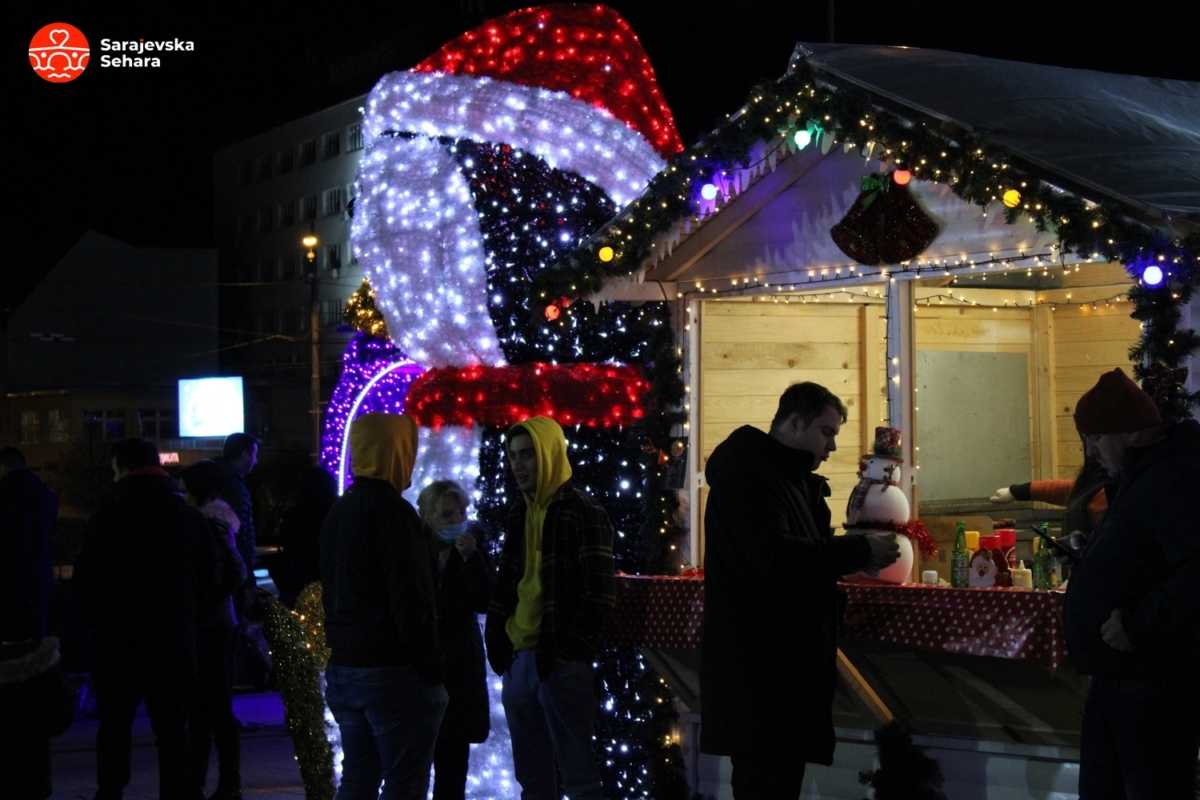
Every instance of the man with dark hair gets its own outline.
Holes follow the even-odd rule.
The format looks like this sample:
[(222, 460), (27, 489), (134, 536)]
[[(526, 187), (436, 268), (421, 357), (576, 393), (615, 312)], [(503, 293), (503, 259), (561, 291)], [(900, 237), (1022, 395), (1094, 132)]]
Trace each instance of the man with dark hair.
[(848, 415), (844, 404), (824, 386), (801, 382), (785, 390), (768, 434), (748, 425), (735, 430), (711, 455), (704, 470), (710, 491), (705, 516), (705, 585), (701, 673), (702, 751), (731, 756), (733, 794), (739, 798), (799, 798), (806, 762), (832, 764), (834, 745), (832, 703), (836, 680), (835, 652), (839, 602), (836, 581), (843, 575), (886, 567), (898, 558), (899, 550), (893, 535), (877, 534), (832, 536), (828, 482), (813, 471), (836, 450), (836, 438)]
[(6, 787), (23, 797), (47, 798), (51, 792), (50, 747), (52, 706), (59, 699), (51, 695), (59, 657), (58, 639), (47, 636), (47, 622), (52, 588), (51, 537), (56, 525), (58, 498), (27, 466), (23, 454), (14, 447), (0, 448), (0, 643), (0, 715), (11, 735), (0, 740), (0, 774), (6, 775)]
[(1108, 510), (1088, 538), (1082, 561), (1071, 572), (1064, 608), (1064, 629), (1068, 652), (1080, 672), (1091, 676), (1082, 721), (1079, 793), (1081, 800), (1105, 798), (1186, 798), (1196, 797), (1196, 754), (1200, 744), (1200, 704), (1194, 684), (1200, 664), (1200, 528), (1196, 522), (1194, 476), (1196, 455), (1200, 452), (1200, 425), (1194, 419), (1175, 423), (1163, 419), (1153, 399), (1119, 369), (1103, 374), (1095, 386), (1080, 398), (1073, 416), (1090, 458), (1097, 460), (1114, 482), (1107, 487)]
[(596, 707), (592, 661), (597, 655), (606, 621), (615, 603), (613, 527), (605, 509), (573, 481), (564, 432), (555, 420), (540, 415), (526, 420), (509, 430), (507, 449), (509, 465), (520, 494), (506, 509), (504, 545), (486, 623), (487, 657), (496, 673), (503, 676), (502, 701), (512, 740), (514, 771), (524, 798), (542, 800), (566, 795), (577, 800), (598, 800), (605, 795), (592, 747)]
[(245, 478), (254, 468), (258, 460), (259, 442), (257, 438), (244, 432), (229, 434), (225, 441), (220, 462), (226, 469), (226, 478), (220, 497), (236, 512), (240, 524), (237, 536), (238, 550), (249, 573), (248, 584), (253, 587), (253, 569), (255, 561), (256, 535), (252, 496), (246, 484)]
[[(813, 382), (803, 382), (790, 385), (780, 397), (776, 413), (771, 424), (771, 431), (775, 431), (788, 422), (788, 418), (799, 414), (799, 420), (808, 426), (820, 415), (830, 410), (836, 413), (839, 427), (848, 418), (848, 410), (841, 400), (824, 386)], [(831, 441), (829, 452), (836, 450), (836, 443)]]
[(155, 734), (159, 757), (160, 797), (193, 800), (201, 790), (189, 765), (187, 725), (188, 702), (195, 684), (197, 617), (214, 604), (217, 590), (216, 543), (203, 516), (180, 497), (162, 467), (154, 444), (133, 438), (116, 444), (111, 452), (116, 484), (92, 519), (75, 572), (76, 593), (96, 643), (92, 679), (100, 715), (97, 745), (98, 800), (121, 797), (130, 777), (131, 727), (139, 702), (144, 700)]

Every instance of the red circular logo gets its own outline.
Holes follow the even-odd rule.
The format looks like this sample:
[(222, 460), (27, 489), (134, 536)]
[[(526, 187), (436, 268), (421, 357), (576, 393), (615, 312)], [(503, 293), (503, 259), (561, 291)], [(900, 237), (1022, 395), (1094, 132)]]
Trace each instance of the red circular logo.
[(90, 55), (90, 47), (86, 37), (79, 29), (69, 23), (57, 22), (46, 25), (36, 32), (31, 40), (28, 51), (31, 67), (38, 76), (51, 83), (64, 83), (72, 81), (79, 77), (87, 67)]

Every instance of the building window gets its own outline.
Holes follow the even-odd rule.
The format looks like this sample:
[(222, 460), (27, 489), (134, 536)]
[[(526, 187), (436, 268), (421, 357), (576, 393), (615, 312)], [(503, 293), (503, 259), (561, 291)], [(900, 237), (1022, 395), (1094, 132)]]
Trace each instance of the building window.
[(295, 218), (296, 202), (291, 200), (280, 204), (278, 211), (279, 225), (281, 229), (289, 227), (295, 223)]
[(293, 169), (294, 163), (294, 153), (290, 150), (286, 150), (278, 153), (277, 158), (277, 171), (280, 175), (288, 173)]
[(51, 409), (48, 413), (48, 427), (49, 441), (55, 443), (64, 443), (70, 441), (70, 433), (66, 415), (62, 410), (56, 409)]
[(360, 122), (349, 127), (347, 133), (348, 145), (347, 150), (350, 152), (359, 150), (363, 148), (363, 141), (362, 126)]
[(309, 327), (310, 311), (307, 307), (301, 307), (298, 313), (300, 322), (298, 331), (301, 333), (306, 333)]
[(25, 410), (20, 413), (21, 437), (21, 444), (35, 444), (39, 442), (40, 436), (40, 415), (38, 411), (34, 410)]
[(338, 214), (343, 210), (344, 202), (344, 190), (340, 187), (336, 187), (331, 189), (326, 190), (324, 194), (324, 216), (332, 216)]
[(304, 198), (303, 219), (307, 221), (315, 220), (317, 216), (318, 202), (318, 197), (315, 195), (310, 195)]
[(321, 311), (321, 321), (322, 325), (327, 327), (337, 325), (341, 320), (341, 303), (337, 300), (327, 300), (322, 302)]
[(83, 413), (85, 428), (92, 435), (98, 435), (102, 441), (118, 441), (126, 438), (125, 425), (125, 414), (123, 410), (106, 409), (108, 410), (85, 410)]
[(299, 262), (297, 256), (288, 255), (281, 258), (281, 280), (287, 280), (294, 279), (298, 274), (297, 266)]
[(139, 409), (138, 414), (140, 434), (143, 438), (158, 441), (176, 437), (177, 431), (175, 424), (175, 417), (173, 411), (161, 409)]
[(325, 134), (323, 148), (323, 155), (324, 159), (332, 159), (340, 154), (341, 137), (339, 132)]
[(340, 269), (342, 265), (341, 252), (342, 254), (342, 246), (336, 243), (327, 246), (326, 251), (326, 261), (325, 266), (327, 270)]
[(253, 174), (253, 166), (251, 161), (247, 160), (242, 162), (239, 173), (239, 180), (242, 185), (247, 185), (251, 183)]
[(285, 333), (291, 334), (299, 332), (303, 330), (301, 319), (303, 312), (295, 309), (291, 309), (286, 314), (285, 324), (286, 323)]
[(273, 228), (274, 216), (272, 209), (265, 207), (259, 210), (258, 217), (258, 229), (260, 233), (270, 232)]
[(258, 160), (258, 177), (259, 183), (271, 179), (271, 156), (264, 156)]
[(304, 142), (301, 146), (300, 162), (302, 166), (309, 166), (316, 162), (317, 144), (315, 139)]

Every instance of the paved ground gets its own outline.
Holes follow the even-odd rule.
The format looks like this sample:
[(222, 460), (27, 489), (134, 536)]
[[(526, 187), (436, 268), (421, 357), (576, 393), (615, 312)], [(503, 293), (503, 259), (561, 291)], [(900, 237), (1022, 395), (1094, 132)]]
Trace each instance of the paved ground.
[[(303, 787), (294, 757), (292, 744), (284, 726), (283, 706), (277, 694), (271, 693), (239, 695), (235, 697), (235, 712), (246, 727), (242, 736), (242, 772), (244, 797), (256, 800), (295, 799), (304, 797)], [(54, 800), (91, 800), (95, 791), (95, 737), (98, 724), (96, 718), (81, 715), (67, 732), (53, 742), (52, 753)], [(143, 708), (135, 721), (131, 783), (125, 795), (126, 800), (154, 800), (157, 796), (157, 777), (156, 756), (151, 729)], [(214, 759), (209, 778), (211, 793), (216, 779)]]

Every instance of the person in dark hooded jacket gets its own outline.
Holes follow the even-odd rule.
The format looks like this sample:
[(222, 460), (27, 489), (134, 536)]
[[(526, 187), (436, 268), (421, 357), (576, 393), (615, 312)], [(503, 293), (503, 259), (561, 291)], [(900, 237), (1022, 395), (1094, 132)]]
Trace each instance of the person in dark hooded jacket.
[(1074, 421), (1090, 452), (1116, 481), (1109, 490), (1108, 509), (1098, 528), (1088, 538), (1082, 561), (1076, 565), (1069, 580), (1064, 611), (1067, 651), (1080, 672), (1091, 676), (1083, 717), (1079, 793), (1081, 800), (1195, 797), (1196, 757), (1200, 742), (1200, 695), (1194, 685), (1200, 665), (1200, 530), (1194, 502), (1194, 474), (1200, 447), (1200, 424), (1194, 420), (1165, 424), (1152, 398), (1118, 369), (1105, 374), (1077, 403)]
[(294, 607), (301, 592), (310, 584), (320, 580), (320, 532), (325, 518), (338, 496), (336, 481), (324, 467), (309, 467), (302, 476), (293, 502), (283, 515), (280, 525), (280, 536), (284, 549), (271, 574), (279, 591), (280, 601), (289, 607)]
[(195, 686), (197, 628), (218, 604), (216, 540), (200, 511), (187, 505), (161, 467), (154, 443), (133, 438), (119, 443), (112, 449), (116, 485), (92, 519), (75, 571), (76, 595), (95, 638), (95, 660), (92, 676), (101, 721), (97, 735), (98, 800), (120, 799), (130, 777), (131, 730), (138, 703), (144, 699), (158, 748), (160, 795), (161, 800), (194, 800), (200, 790), (189, 762), (187, 722), (191, 693)]
[(409, 487), (417, 450), (417, 428), (411, 419), (401, 415), (371, 413), (355, 418), (349, 431), (354, 482), (327, 515), (321, 533), (321, 582), (326, 634), (330, 655), (326, 673), (328, 705), (339, 726), (344, 756), (342, 780), (336, 800), (425, 800), (437, 733), (447, 705), (442, 652), (439, 640), (434, 560), (427, 527), (401, 493)]
[(827, 481), (813, 472), (836, 448), (836, 437), (847, 416), (845, 405), (829, 390), (814, 383), (798, 383), (784, 391), (769, 434), (747, 425), (735, 430), (709, 457), (705, 473), (710, 492), (705, 513), (705, 583), (701, 665), (701, 751), (732, 756), (732, 789), (736, 798), (799, 798), (806, 762), (831, 765), (834, 747), (832, 704), (836, 681), (837, 580), (843, 575), (886, 567), (900, 555), (894, 536), (881, 534), (832, 536)]
[(58, 498), (28, 467), (22, 452), (10, 446), (0, 449), (0, 605), (0, 713), (11, 736), (0, 738), (0, 774), (6, 775), (6, 788), (24, 797), (41, 798), (51, 795), (50, 733), (61, 732), (46, 725), (56, 701), (55, 682), (61, 680), (58, 638), (46, 636), (52, 586), (51, 541), (57, 520)]

